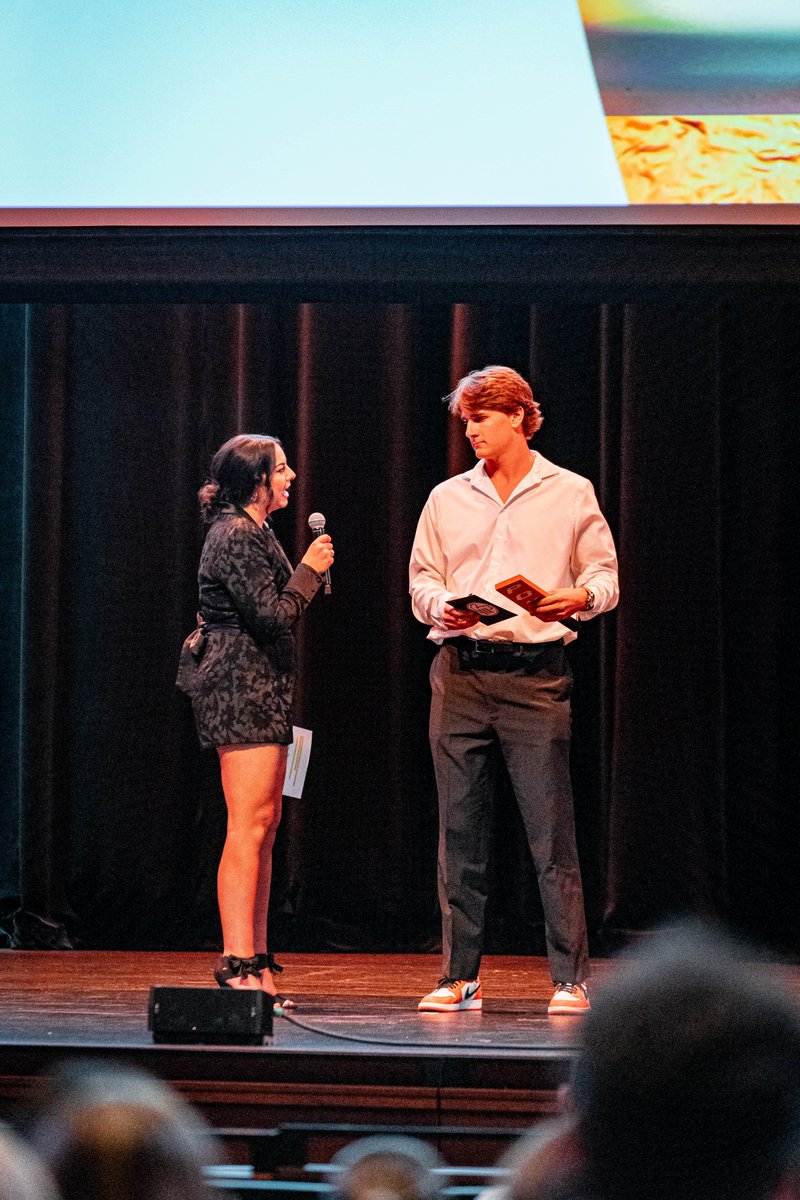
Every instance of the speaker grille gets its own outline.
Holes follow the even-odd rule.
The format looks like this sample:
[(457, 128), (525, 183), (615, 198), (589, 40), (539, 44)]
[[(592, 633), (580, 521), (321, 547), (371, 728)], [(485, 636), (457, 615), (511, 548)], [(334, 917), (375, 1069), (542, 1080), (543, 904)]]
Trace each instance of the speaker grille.
[(228, 1045), (232, 1044), (265, 1045), (271, 1040), (273, 1021), (271, 996), (257, 989), (182, 988), (154, 987), (150, 991), (148, 1014), (148, 1027), (155, 1043)]

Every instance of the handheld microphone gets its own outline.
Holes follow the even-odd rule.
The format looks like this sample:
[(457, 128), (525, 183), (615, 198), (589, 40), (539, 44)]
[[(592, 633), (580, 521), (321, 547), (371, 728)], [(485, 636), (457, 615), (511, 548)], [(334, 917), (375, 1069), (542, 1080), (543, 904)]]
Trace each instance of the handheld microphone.
[[(313, 512), (308, 519), (308, 525), (314, 537), (318, 537), (325, 532), (325, 518), (323, 514), (319, 512)], [(323, 576), (324, 580), (324, 593), (330, 595), (331, 593), (330, 570), (326, 569)]]

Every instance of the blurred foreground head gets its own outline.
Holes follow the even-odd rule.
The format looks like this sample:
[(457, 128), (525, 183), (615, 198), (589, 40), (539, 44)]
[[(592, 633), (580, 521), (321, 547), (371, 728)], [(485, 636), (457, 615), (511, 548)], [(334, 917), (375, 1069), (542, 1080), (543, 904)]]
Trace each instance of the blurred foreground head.
[(602, 1200), (675, 1200), (761, 1200), (765, 1197), (795, 1195), (795, 1190), (777, 1191), (795, 1173), (800, 1129), (800, 1017), (778, 974), (743, 962), (749, 953), (710, 931), (692, 925), (676, 932), (656, 934), (644, 952), (631, 955), (600, 993), (583, 1025), (581, 1055), (574, 1068), (570, 1094), (589, 1171)]
[(541, 1121), (514, 1143), (498, 1164), (509, 1172), (508, 1182), (493, 1189), (494, 1200), (595, 1200), (573, 1121), (564, 1115), (559, 1118)]
[(44, 1165), (29, 1147), (8, 1129), (0, 1124), (0, 1200), (59, 1200), (55, 1183)]
[(214, 1145), (199, 1117), (170, 1088), (144, 1073), (116, 1064), (95, 1065), (83, 1062), (60, 1069), (51, 1077), (40, 1115), (32, 1131), (32, 1141), (54, 1174), (64, 1200), (208, 1200), (209, 1193), (202, 1175), (202, 1165), (215, 1159)]
[(434, 1169), (443, 1165), (431, 1146), (415, 1138), (398, 1135), (366, 1137), (348, 1144), (333, 1157), (332, 1164), (342, 1171), (332, 1180), (338, 1200), (437, 1200), (440, 1194), (440, 1176), (434, 1175)]

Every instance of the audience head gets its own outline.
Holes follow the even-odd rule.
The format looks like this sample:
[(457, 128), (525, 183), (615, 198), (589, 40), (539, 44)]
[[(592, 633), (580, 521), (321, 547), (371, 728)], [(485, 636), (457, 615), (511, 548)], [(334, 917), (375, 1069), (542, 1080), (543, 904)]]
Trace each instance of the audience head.
[(208, 1200), (209, 1192), (203, 1179), (202, 1166), (216, 1159), (215, 1146), (202, 1121), (170, 1088), (142, 1072), (115, 1064), (96, 1065), (82, 1062), (58, 1070), (49, 1080), (49, 1091), (32, 1131), (32, 1141), (55, 1176), (64, 1200)]
[(397, 1135), (367, 1137), (348, 1144), (333, 1157), (332, 1164), (342, 1172), (334, 1178), (333, 1183), (338, 1200), (437, 1200), (440, 1194), (440, 1176), (434, 1175), (434, 1170), (443, 1166), (436, 1152), (426, 1143), (411, 1137)]
[(562, 1118), (542, 1121), (515, 1143), (499, 1164), (509, 1172), (507, 1185), (497, 1190), (496, 1200), (588, 1200), (592, 1195), (588, 1182), (583, 1156), (573, 1123), (569, 1118)]
[(54, 1181), (46, 1167), (39, 1159), (32, 1149), (26, 1145), (8, 1129), (0, 1125), (0, 1200), (58, 1200), (58, 1192)]
[(572, 1073), (571, 1100), (583, 1150), (601, 1200), (759, 1200), (774, 1196), (793, 1168), (800, 1122), (800, 1025), (796, 1008), (776, 975), (769, 975), (744, 961), (756, 957), (709, 930), (688, 926), (678, 931), (657, 933), (648, 949), (631, 956), (599, 993), (582, 1027), (582, 1051)]

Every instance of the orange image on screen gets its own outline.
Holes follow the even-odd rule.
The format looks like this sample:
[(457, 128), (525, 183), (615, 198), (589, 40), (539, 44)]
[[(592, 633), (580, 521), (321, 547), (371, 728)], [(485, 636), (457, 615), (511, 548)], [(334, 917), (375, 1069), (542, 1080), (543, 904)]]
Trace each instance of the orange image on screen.
[(614, 150), (629, 200), (637, 204), (719, 203), (800, 203), (800, 84), (796, 67), (800, 59), (800, 8), (780, 0), (759, 7), (736, 0), (720, 5), (717, 0), (578, 0)]

